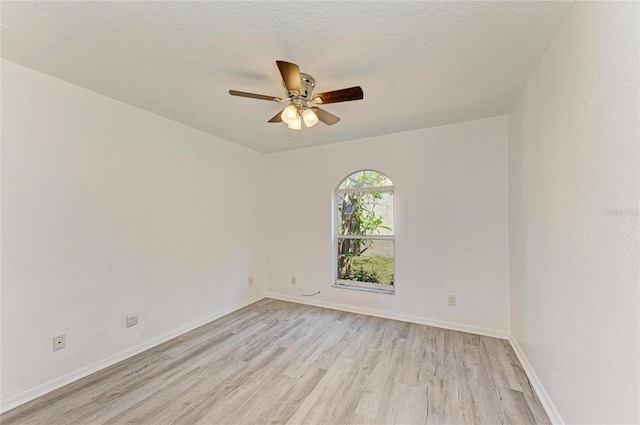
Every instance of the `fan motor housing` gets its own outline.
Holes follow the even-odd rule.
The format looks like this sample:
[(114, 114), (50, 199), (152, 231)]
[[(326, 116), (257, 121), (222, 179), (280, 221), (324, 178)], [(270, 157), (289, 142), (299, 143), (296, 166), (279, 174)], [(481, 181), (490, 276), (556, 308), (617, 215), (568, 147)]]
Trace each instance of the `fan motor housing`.
[(300, 73), (302, 89), (303, 93), (301, 93), (301, 96), (310, 99), (314, 88), (315, 86), (315, 79), (309, 75), (304, 73)]

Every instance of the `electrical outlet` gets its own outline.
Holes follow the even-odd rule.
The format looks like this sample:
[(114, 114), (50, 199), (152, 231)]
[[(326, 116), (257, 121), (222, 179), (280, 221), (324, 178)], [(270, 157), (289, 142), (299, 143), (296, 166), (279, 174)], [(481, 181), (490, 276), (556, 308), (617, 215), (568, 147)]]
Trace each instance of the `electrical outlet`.
[(456, 306), (456, 295), (448, 295), (448, 305), (451, 306)]
[(251, 276), (252, 277), (248, 277), (248, 285), (251, 286), (253, 285), (253, 277)]
[(295, 276), (292, 276), (291, 279), (291, 284), (295, 284), (293, 285), (297, 284), (297, 280)]
[(131, 313), (126, 316), (126, 327), (128, 328), (134, 326), (138, 324), (138, 314), (136, 313)]
[(56, 350), (64, 349), (66, 346), (66, 334), (64, 334), (57, 336), (53, 337), (53, 351), (58, 351)]

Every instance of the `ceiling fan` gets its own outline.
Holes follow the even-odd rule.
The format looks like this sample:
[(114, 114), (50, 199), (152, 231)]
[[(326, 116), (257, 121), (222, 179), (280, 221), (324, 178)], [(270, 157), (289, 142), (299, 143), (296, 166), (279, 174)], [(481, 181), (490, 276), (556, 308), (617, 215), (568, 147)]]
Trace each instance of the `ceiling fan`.
[(276, 61), (278, 67), (283, 79), (283, 83), (287, 91), (287, 98), (283, 98), (250, 93), (233, 90), (229, 90), (230, 95), (279, 102), (291, 102), (267, 122), (274, 123), (285, 122), (290, 129), (300, 130), (302, 121), (309, 127), (313, 127), (319, 120), (328, 125), (333, 125), (340, 121), (338, 117), (316, 106), (318, 104), (326, 104), (363, 99), (363, 90), (358, 86), (329, 92), (314, 94), (315, 80), (310, 75), (300, 72), (298, 65), (284, 61)]

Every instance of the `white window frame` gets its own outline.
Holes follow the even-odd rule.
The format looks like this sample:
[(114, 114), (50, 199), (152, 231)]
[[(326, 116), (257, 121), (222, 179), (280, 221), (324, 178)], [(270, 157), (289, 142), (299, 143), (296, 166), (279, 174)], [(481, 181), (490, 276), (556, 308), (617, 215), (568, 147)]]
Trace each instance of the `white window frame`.
[[(350, 173), (341, 180), (333, 193), (333, 199), (332, 203), (333, 211), (333, 278), (334, 282), (332, 286), (338, 288), (348, 289), (389, 294), (395, 294), (395, 227), (392, 223), (393, 235), (340, 235), (339, 230), (339, 222), (340, 218), (338, 208), (338, 195), (346, 193), (387, 192), (394, 193), (394, 186), (386, 186), (359, 188), (339, 189), (340, 185), (350, 176), (364, 171), (372, 171), (384, 175), (391, 181), (386, 174), (375, 170), (367, 169), (363, 169)], [(338, 279), (338, 259), (339, 241), (343, 239), (387, 240), (392, 242), (394, 255), (393, 259), (394, 285)], [(395, 211), (395, 198), (392, 207)]]

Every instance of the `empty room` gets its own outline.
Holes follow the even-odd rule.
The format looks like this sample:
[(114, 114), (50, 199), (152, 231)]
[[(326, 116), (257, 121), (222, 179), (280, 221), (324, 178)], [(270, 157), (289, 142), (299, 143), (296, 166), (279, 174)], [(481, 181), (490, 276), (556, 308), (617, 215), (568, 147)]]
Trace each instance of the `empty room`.
[(4, 425), (136, 424), (165, 425), (360, 424), (640, 424), (640, 2), (506, 1), (295, 1), (1, 1), (1, 115), (0, 422)]

